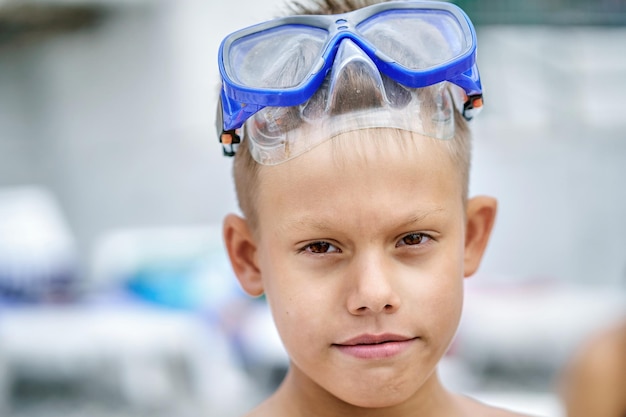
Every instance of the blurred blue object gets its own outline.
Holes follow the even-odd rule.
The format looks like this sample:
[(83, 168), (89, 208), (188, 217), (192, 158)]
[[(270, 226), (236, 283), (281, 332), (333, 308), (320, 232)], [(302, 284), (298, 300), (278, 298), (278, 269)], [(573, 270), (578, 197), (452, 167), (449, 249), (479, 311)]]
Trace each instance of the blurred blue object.
[(217, 226), (185, 226), (136, 229), (126, 229), (109, 233), (100, 239), (95, 251), (92, 288), (98, 290), (123, 289), (142, 300), (167, 308), (201, 311), (215, 317), (229, 300), (243, 296), (233, 276), (222, 242), (221, 228)]
[(33, 186), (0, 189), (0, 302), (24, 302), (67, 301), (75, 298), (80, 291), (75, 241), (55, 197), (45, 189)]
[(131, 292), (146, 300), (170, 307), (186, 309), (193, 309), (201, 305), (201, 295), (193, 291), (194, 284), (193, 277), (197, 267), (194, 261), (187, 262), (156, 262), (142, 266), (131, 275), (127, 283), (127, 287)]

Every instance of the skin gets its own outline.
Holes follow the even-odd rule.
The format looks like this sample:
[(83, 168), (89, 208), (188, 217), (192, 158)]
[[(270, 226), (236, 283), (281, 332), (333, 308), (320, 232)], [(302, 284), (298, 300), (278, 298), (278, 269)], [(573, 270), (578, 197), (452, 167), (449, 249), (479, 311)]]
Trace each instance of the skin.
[(583, 417), (590, 416), (613, 417), (624, 417), (626, 413), (626, 321), (618, 326), (606, 330), (597, 334), (582, 346), (565, 370), (561, 383), (561, 397), (568, 417)]
[[(331, 140), (290, 161), (261, 170), (257, 230), (251, 230), (243, 218), (231, 214), (224, 220), (224, 237), (233, 268), (243, 288), (253, 296), (266, 294), (277, 328), (291, 359), (290, 370), (279, 390), (249, 415), (254, 416), (439, 416), (509, 416), (514, 414), (492, 408), (449, 392), (439, 382), (435, 368), (450, 344), (459, 323), (463, 298), (463, 279), (476, 271), (486, 246), (496, 213), (496, 201), (488, 197), (477, 197), (463, 202), (460, 176), (441, 143), (420, 137), (405, 146), (382, 146), (374, 141), (359, 138), (358, 132), (337, 137), (333, 141), (342, 141), (340, 149), (351, 149), (355, 152), (339, 152)], [(390, 334), (402, 337), (405, 341), (387, 346), (402, 346), (392, 355), (365, 359), (346, 352), (345, 346), (356, 336)]]

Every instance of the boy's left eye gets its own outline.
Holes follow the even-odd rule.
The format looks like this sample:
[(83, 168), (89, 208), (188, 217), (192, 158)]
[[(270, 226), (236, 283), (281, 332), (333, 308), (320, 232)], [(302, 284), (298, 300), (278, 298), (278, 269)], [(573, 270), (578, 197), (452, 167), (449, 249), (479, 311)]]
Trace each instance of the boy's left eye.
[(400, 239), (396, 246), (404, 246), (419, 245), (424, 244), (430, 240), (430, 236), (423, 233), (411, 233), (406, 235)]

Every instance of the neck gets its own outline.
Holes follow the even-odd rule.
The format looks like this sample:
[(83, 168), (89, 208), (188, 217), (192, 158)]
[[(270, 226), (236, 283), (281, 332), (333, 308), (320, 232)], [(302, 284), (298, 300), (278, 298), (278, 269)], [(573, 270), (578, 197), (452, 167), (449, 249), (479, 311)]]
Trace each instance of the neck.
[(287, 415), (294, 417), (336, 417), (349, 415), (353, 417), (403, 417), (415, 415), (422, 417), (430, 417), (453, 416), (458, 415), (456, 397), (442, 386), (435, 371), (425, 382), (417, 392), (403, 402), (379, 408), (366, 408), (353, 405), (342, 400), (326, 390), (296, 368), (292, 366), (277, 392), (269, 399), (267, 405), (272, 410), (270, 414), (277, 416)]

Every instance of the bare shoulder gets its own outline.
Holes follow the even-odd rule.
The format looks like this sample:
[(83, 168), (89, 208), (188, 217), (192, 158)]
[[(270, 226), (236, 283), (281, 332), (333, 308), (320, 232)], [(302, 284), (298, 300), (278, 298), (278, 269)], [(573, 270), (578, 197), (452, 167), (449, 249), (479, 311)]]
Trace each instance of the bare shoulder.
[(626, 358), (623, 354), (626, 348), (626, 324), (622, 324), (621, 326), (607, 329), (598, 333), (586, 343), (584, 343), (574, 360), (574, 364), (586, 371), (605, 371), (616, 372), (624, 368)]
[(626, 325), (616, 328), (606, 329), (583, 343), (563, 372), (563, 381), (564, 389), (575, 391), (577, 396), (590, 389), (594, 389), (600, 393), (605, 392), (611, 397), (615, 396), (614, 391), (623, 391), (619, 387), (626, 386), (626, 356), (622, 353), (626, 352)]
[(577, 353), (573, 356), (561, 375), (559, 391), (568, 415), (575, 416), (600, 415), (623, 415), (626, 410), (626, 357), (624, 353), (626, 349), (626, 323), (622, 325), (599, 332), (582, 344)]
[(492, 417), (532, 417), (532, 416), (520, 413), (486, 404), (475, 399), (463, 396), (462, 395), (460, 402), (464, 414), (469, 416)]

